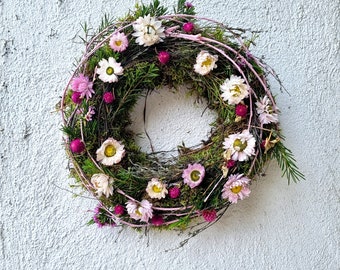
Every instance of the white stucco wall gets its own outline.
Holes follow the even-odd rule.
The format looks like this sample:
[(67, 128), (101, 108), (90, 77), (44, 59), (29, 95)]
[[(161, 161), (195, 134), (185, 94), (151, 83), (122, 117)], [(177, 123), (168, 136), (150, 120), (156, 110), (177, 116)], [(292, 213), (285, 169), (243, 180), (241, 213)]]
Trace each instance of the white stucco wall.
[[(74, 59), (80, 55), (81, 45), (74, 42), (82, 21), (96, 27), (104, 13), (121, 16), (134, 5), (135, 0), (49, 0), (0, 0), (0, 245), (0, 269), (188, 269), (339, 269), (339, 82), (339, 2), (334, 0), (302, 0), (288, 1), (264, 0), (194, 1), (198, 14), (213, 18), (233, 26), (263, 31), (257, 41), (256, 55), (265, 55), (267, 63), (275, 68), (291, 95), (279, 94), (277, 100), (282, 112), (281, 121), (286, 140), (286, 145), (293, 150), (299, 166), (306, 176), (306, 181), (288, 186), (286, 179), (281, 179), (279, 170), (273, 161), (267, 172), (267, 176), (252, 185), (252, 194), (249, 198), (232, 207), (217, 224), (195, 237), (183, 248), (165, 251), (176, 247), (186, 236), (170, 232), (151, 232), (148, 238), (129, 229), (122, 231), (110, 228), (98, 229), (94, 226), (85, 225), (91, 215), (86, 210), (94, 208), (95, 202), (89, 199), (75, 198), (65, 190), (72, 181), (68, 178), (67, 161), (61, 144), (60, 119), (53, 109), (70, 75)], [(179, 123), (174, 119), (167, 124), (176, 128)], [(172, 6), (176, 1), (166, 0), (165, 5)], [(280, 93), (274, 83), (272, 92)]]

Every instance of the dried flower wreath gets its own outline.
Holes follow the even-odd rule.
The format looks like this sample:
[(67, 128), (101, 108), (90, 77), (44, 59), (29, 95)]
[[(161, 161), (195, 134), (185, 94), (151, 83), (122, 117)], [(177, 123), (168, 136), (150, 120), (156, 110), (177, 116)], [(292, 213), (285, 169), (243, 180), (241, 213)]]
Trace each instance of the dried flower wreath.
[[(249, 196), (251, 180), (263, 172), (264, 163), (272, 159), (276, 159), (285, 176), (295, 182), (304, 177), (296, 166), (292, 153), (283, 144), (278, 119), (279, 111), (265, 77), (270, 74), (281, 84), (274, 71), (249, 51), (249, 47), (253, 42), (253, 35), (247, 39), (247, 32), (241, 29), (234, 29), (212, 20), (195, 16), (193, 4), (180, 0), (173, 14), (168, 14), (168, 10), (155, 0), (149, 5), (137, 5), (135, 11), (115, 22), (105, 17), (99, 30), (91, 36), (85, 24), (85, 51), (64, 91), (60, 105), (62, 116), (66, 150), (72, 165), (71, 174), (83, 188), (100, 201), (94, 212), (94, 218), (88, 223), (96, 223), (100, 226), (109, 225), (125, 225), (136, 228), (186, 229), (192, 219), (202, 216), (204, 220), (194, 234), (206, 228), (218, 220), (230, 205)], [(178, 155), (174, 158), (163, 159), (156, 153), (146, 153), (140, 150), (129, 127), (131, 123), (130, 113), (136, 102), (144, 94), (165, 85), (175, 87), (188, 84), (190, 94), (207, 101), (209, 108), (217, 112), (209, 139), (196, 148), (189, 148), (182, 145), (178, 147)]]

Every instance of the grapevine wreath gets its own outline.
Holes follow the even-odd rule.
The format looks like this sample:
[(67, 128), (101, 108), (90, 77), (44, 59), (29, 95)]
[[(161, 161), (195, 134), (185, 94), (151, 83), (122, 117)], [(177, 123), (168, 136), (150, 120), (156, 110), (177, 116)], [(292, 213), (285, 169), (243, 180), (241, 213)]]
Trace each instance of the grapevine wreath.
[[(249, 47), (253, 42), (253, 34), (247, 38), (247, 32), (241, 29), (233, 29), (212, 20), (196, 16), (193, 4), (179, 0), (173, 15), (156, 0), (148, 5), (137, 5), (135, 10), (122, 19), (112, 21), (105, 17), (99, 30), (91, 35), (85, 25), (85, 51), (64, 91), (60, 104), (66, 150), (71, 163), (71, 176), (75, 178), (79, 186), (86, 190), (99, 201), (94, 211), (94, 216), (89, 223), (97, 223), (100, 227), (106, 225), (140, 228), (184, 229), (201, 225), (196, 231), (200, 231), (217, 221), (229, 206), (249, 196), (251, 182), (263, 172), (264, 163), (275, 158), (287, 179), (297, 181), (303, 177), (296, 166), (291, 151), (284, 146), (278, 120), (279, 111), (268, 85), (266, 76), (271, 75), (281, 84), (274, 72), (260, 59), (251, 54)], [(195, 147), (178, 146), (176, 157), (166, 158), (159, 153), (147, 153), (142, 151), (135, 141), (135, 135), (130, 128), (131, 121), (130, 114), (138, 99), (163, 86), (178, 87), (186, 84), (189, 94), (197, 98), (206, 100), (209, 108), (217, 113), (208, 139)], [(201, 216), (194, 224), (189, 221)]]

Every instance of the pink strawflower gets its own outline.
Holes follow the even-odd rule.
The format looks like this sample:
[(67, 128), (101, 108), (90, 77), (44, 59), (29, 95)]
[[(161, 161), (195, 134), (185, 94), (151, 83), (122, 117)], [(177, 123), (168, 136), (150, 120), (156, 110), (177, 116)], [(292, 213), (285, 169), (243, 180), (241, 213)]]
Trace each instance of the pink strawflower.
[(229, 169), (235, 166), (236, 163), (237, 162), (231, 159), (229, 159), (226, 163), (226, 167)]
[(214, 222), (217, 217), (217, 213), (215, 209), (211, 209), (209, 210), (203, 210), (201, 213), (205, 221), (210, 222)]
[(185, 31), (187, 33), (191, 33), (194, 29), (194, 24), (192, 22), (188, 22), (184, 24), (183, 27), (183, 31)]
[(131, 218), (136, 220), (140, 220), (144, 222), (148, 222), (153, 216), (153, 212), (152, 205), (149, 201), (144, 199), (140, 203), (130, 200), (126, 203), (126, 207), (127, 211)]
[(256, 110), (259, 115), (259, 119), (261, 123), (262, 124), (277, 123), (278, 121), (278, 113), (277, 115), (278, 108), (277, 108), (273, 105), (271, 101), (267, 95), (264, 96), (264, 97), (255, 103), (257, 107), (257, 109)]
[(235, 110), (236, 115), (241, 117), (245, 117), (247, 114), (248, 110), (247, 106), (241, 103), (240, 103), (236, 105)]
[(170, 58), (170, 54), (166, 51), (160, 51), (158, 54), (158, 59), (160, 63), (165, 65), (166, 64), (169, 62)]
[(238, 199), (242, 200), (246, 197), (248, 197), (251, 191), (250, 190), (248, 186), (249, 186), (250, 179), (246, 177), (241, 174), (233, 174), (229, 176), (228, 180), (224, 185), (222, 191), (222, 198), (224, 199), (228, 199), (232, 204), (237, 203)]
[(74, 153), (80, 154), (81, 153), (85, 150), (85, 145), (83, 141), (80, 139), (79, 138), (72, 140), (70, 143), (70, 150)]
[(193, 188), (199, 185), (202, 181), (205, 175), (205, 168), (200, 164), (196, 163), (194, 164), (189, 164), (187, 168), (183, 171), (182, 178), (184, 179), (184, 183), (190, 186), (190, 188)]
[(82, 102), (81, 93), (77, 92), (73, 92), (71, 97), (72, 101), (76, 104), (80, 104)]
[(151, 220), (151, 223), (155, 226), (160, 226), (164, 224), (164, 220), (162, 216), (158, 215), (157, 216), (153, 216)]
[(113, 93), (111, 92), (105, 92), (103, 95), (103, 99), (106, 104), (108, 104), (112, 103), (115, 99), (115, 97)]
[(176, 187), (171, 187), (173, 188), (170, 188), (168, 192), (169, 196), (171, 199), (175, 199), (179, 197), (181, 193), (180, 188)]
[(119, 32), (111, 36), (109, 44), (112, 49), (117, 52), (120, 52), (125, 51), (128, 46), (128, 41), (127, 36), (123, 33)]
[(79, 76), (78, 77), (74, 77), (71, 82), (71, 87), (74, 92), (78, 92), (81, 94), (80, 97), (81, 98), (87, 97), (86, 98), (87, 100), (92, 97), (92, 94), (94, 94), (93, 85), (93, 81), (92, 83), (89, 79), (89, 77), (82, 75), (84, 74), (79, 74)]
[(101, 212), (102, 206), (101, 204), (98, 204), (96, 208), (93, 211), (94, 215), (93, 217), (93, 221), (97, 224), (98, 228), (101, 228), (105, 226), (114, 226), (116, 225), (110, 218), (108, 222), (103, 222), (100, 220), (100, 216), (105, 217), (106, 220), (107, 218), (107, 217), (102, 215), (105, 215), (105, 212), (104, 214), (102, 210)]
[(125, 210), (124, 206), (118, 204), (118, 206), (117, 204), (114, 208), (114, 214), (116, 215), (120, 215), (124, 214)]
[(87, 113), (86, 112), (85, 119), (87, 121), (92, 121), (92, 117), (95, 113), (94, 107), (92, 106), (90, 106)]

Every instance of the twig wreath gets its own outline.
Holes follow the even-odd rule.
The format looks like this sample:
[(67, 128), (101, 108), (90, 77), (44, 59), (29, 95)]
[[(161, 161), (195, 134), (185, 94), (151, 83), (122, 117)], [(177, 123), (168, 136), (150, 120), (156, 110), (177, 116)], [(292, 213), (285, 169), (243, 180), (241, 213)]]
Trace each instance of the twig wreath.
[[(268, 85), (266, 76), (271, 75), (282, 85), (275, 73), (260, 59), (252, 55), (249, 49), (254, 37), (244, 38), (247, 32), (241, 29), (234, 29), (212, 20), (196, 16), (192, 4), (179, 0), (174, 14), (168, 14), (168, 10), (155, 0), (149, 5), (137, 5), (135, 11), (115, 22), (105, 17), (99, 30), (91, 36), (85, 25), (85, 51), (64, 91), (60, 105), (62, 116), (66, 150), (72, 165), (71, 174), (79, 185), (95, 197), (99, 203), (94, 212), (94, 218), (88, 223), (97, 223), (100, 227), (106, 225), (124, 225), (135, 228), (185, 229), (200, 224), (193, 234), (198, 233), (218, 220), (229, 206), (249, 196), (251, 182), (263, 172), (264, 164), (271, 159), (276, 159), (284, 175), (295, 182), (304, 177), (297, 167), (292, 153), (283, 144), (278, 119), (279, 111)], [(188, 86), (190, 95), (206, 100), (209, 108), (217, 113), (217, 118), (213, 123), (209, 139), (194, 147), (178, 146), (178, 156), (165, 159), (154, 153), (144, 153), (134, 140), (135, 135), (129, 128), (131, 122), (130, 113), (139, 98), (149, 92), (164, 86), (178, 87), (184, 84)], [(203, 216), (202, 220), (194, 225), (190, 224), (191, 220)]]

